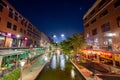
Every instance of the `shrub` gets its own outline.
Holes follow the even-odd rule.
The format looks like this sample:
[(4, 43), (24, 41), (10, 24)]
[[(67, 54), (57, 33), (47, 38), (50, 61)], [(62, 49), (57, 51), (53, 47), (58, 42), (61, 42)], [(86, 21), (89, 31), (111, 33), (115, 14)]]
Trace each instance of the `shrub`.
[(9, 73), (5, 75), (2, 79), (3, 80), (18, 80), (20, 76), (20, 68), (19, 68), (17, 69), (16, 69)]

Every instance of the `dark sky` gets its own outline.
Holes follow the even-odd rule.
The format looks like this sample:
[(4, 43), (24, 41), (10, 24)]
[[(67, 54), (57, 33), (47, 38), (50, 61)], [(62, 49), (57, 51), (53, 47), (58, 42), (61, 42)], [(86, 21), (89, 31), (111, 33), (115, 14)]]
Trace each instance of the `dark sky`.
[(43, 32), (49, 36), (55, 34), (60, 37), (60, 34), (65, 34), (66, 36), (70, 36), (74, 33), (79, 33), (83, 32), (83, 22), (82, 18), (85, 13), (91, 6), (95, 1), (96, 0), (8, 0), (16, 9), (19, 12), (30, 21), (31, 21), (32, 24), (39, 28), (39, 30)]

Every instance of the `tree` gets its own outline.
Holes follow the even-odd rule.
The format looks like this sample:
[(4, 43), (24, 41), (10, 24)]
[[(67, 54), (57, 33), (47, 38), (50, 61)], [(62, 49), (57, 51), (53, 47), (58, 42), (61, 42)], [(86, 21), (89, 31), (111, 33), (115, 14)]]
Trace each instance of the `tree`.
[(79, 34), (75, 33), (75, 35), (74, 33), (72, 37), (67, 37), (66, 41), (61, 42), (61, 47), (64, 53), (69, 53), (70, 55), (71, 51), (72, 51), (77, 54), (78, 53), (80, 52), (80, 49), (84, 48), (86, 44), (84, 38)]

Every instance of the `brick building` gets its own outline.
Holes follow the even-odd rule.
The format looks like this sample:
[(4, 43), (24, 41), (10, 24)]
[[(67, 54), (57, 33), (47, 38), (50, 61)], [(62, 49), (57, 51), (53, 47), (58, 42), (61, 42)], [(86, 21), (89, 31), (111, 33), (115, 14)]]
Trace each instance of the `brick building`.
[(84, 35), (86, 40), (89, 45), (93, 45), (91, 46), (95, 49), (107, 48), (109, 47), (111, 48), (112, 46), (115, 50), (116, 49), (120, 46), (119, 42), (120, 44), (120, 0), (96, 0), (96, 1), (93, 5), (86, 13), (83, 18), (84, 22)]
[[(46, 35), (42, 32), (41, 32), (28, 20), (18, 12), (17, 11), (7, 0), (0, 0), (0, 47), (21, 47), (40, 46), (41, 42), (40, 44), (42, 37), (45, 41), (49, 42), (49, 40)], [(43, 36), (41, 34), (41, 33), (45, 35)], [(46, 36), (45, 40), (44, 37), (45, 36)]]

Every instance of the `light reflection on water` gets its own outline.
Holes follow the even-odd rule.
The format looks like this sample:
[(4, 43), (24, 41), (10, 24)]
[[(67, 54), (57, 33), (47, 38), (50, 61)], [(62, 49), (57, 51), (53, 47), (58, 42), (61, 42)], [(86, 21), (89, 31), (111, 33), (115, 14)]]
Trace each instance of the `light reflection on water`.
[(38, 76), (36, 79), (37, 80), (85, 80), (72, 64), (68, 61), (70, 60), (67, 61), (67, 56), (66, 56), (62, 54), (53, 54), (52, 58), (50, 62), (50, 64), (49, 62)]
[(52, 69), (56, 69), (57, 66), (56, 61), (56, 55), (53, 55), (51, 63), (51, 67)]
[(75, 76), (75, 72), (74, 69), (71, 69), (71, 76), (74, 80)]
[(65, 59), (64, 55), (60, 55), (60, 69), (63, 70), (64, 70), (65, 66)]
[(63, 54), (61, 55), (54, 54), (52, 58), (51, 65), (52, 70), (53, 69), (57, 69), (55, 68), (60, 67), (61, 70), (64, 70), (65, 66), (65, 58)]

